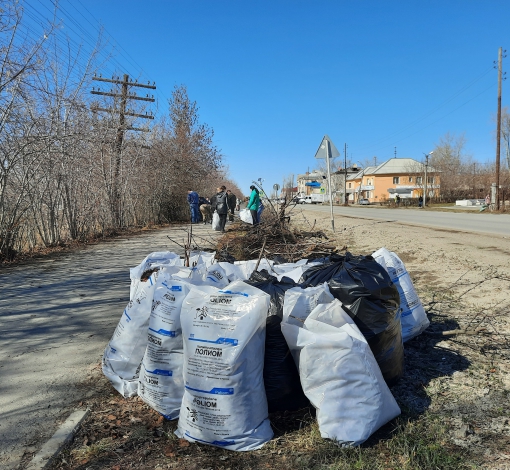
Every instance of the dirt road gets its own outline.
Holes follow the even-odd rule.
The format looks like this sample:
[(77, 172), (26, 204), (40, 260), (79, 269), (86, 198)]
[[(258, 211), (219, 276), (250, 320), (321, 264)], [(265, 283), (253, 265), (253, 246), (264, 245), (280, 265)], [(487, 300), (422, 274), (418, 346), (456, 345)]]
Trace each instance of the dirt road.
[[(150, 252), (167, 250), (181, 253), (181, 248), (170, 241), (168, 235), (180, 242), (186, 234), (179, 227), (145, 232), (128, 238), (119, 238), (65, 254), (32, 261), (23, 265), (0, 269), (0, 283), (2, 290), (0, 301), (0, 408), (0, 468), (5, 469), (16, 468), (23, 455), (38, 450), (55, 431), (59, 422), (67, 418), (72, 408), (89, 394), (79, 385), (90, 373), (90, 368), (97, 364), (129, 298), (129, 268), (135, 266)], [(194, 230), (197, 235), (211, 235), (210, 226), (196, 225)]]
[[(406, 371), (401, 383), (392, 389), (400, 405), (414, 414), (433, 413), (448, 427), (453, 442), (487, 464), (487, 468), (510, 468), (510, 418), (507, 398), (510, 393), (510, 306), (508, 293), (510, 285), (510, 240), (501, 236), (483, 236), (478, 234), (414, 226), (378, 220), (337, 217), (337, 246), (347, 245), (352, 253), (370, 253), (383, 246), (400, 254), (431, 317), (431, 326), (423, 336), (406, 344)], [(40, 261), (2, 271), (0, 281), (3, 288), (0, 326), (2, 337), (0, 349), (4, 358), (0, 372), (0, 453), (0, 467), (13, 469), (24, 452), (33, 452), (53, 432), (59, 420), (66, 417), (73, 405), (87, 398), (87, 389), (80, 386), (81, 380), (92, 375), (91, 370), (97, 363), (127, 300), (129, 284), (128, 267), (136, 265), (148, 252), (165, 249), (175, 250), (166, 240), (167, 229), (128, 239), (113, 241), (60, 257)], [(330, 217), (305, 208), (302, 213), (293, 215), (293, 222), (312, 225), (328, 231)], [(440, 337), (442, 330), (483, 328), (481, 335)]]

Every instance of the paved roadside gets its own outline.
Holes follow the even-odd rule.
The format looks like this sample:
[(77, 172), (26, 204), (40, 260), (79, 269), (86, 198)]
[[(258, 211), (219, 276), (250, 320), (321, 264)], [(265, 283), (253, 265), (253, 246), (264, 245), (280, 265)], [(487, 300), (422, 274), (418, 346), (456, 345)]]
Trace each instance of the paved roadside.
[[(53, 435), (60, 421), (66, 419), (75, 404), (86, 397), (86, 390), (79, 386), (99, 360), (129, 298), (129, 268), (135, 266), (150, 252), (167, 250), (182, 254), (182, 248), (169, 240), (167, 235), (181, 244), (187, 235), (181, 226), (145, 232), (128, 238), (116, 239), (62, 255), (34, 261), (23, 265), (0, 269), (0, 396), (0, 469), (16, 469), (25, 452), (34, 453)], [(192, 227), (195, 235), (208, 239), (216, 234), (207, 226), (199, 224)], [(204, 240), (197, 239), (197, 244), (205, 245)]]

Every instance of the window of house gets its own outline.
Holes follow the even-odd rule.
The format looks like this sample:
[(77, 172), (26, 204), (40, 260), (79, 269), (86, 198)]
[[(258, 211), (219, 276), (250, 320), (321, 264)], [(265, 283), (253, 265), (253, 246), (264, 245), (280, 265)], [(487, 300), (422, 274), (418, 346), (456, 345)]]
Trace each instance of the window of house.
[(434, 182), (434, 177), (428, 177), (427, 180), (428, 184), (433, 184)]
[(352, 183), (349, 183), (349, 186), (347, 187), (351, 188), (352, 187)]
[(409, 182), (412, 183), (413, 181), (413, 177), (411, 177), (413, 176), (409, 177)]
[(422, 178), (421, 176), (416, 178), (416, 183), (418, 184), (422, 184)]
[(399, 184), (400, 180), (399, 182), (400, 178), (398, 177), (393, 177), (393, 184)]

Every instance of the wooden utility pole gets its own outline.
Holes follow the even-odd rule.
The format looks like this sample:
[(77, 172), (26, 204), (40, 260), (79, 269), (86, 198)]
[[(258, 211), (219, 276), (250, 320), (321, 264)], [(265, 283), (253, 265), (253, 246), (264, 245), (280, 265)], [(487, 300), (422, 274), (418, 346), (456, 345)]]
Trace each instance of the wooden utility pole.
[(501, 89), (502, 79), (502, 48), (500, 47), (498, 51), (498, 101), (497, 118), (496, 155), (496, 210), (500, 209), (499, 191), (500, 181), (500, 146), (501, 124), (501, 97), (502, 93)]
[(120, 190), (121, 184), (120, 177), (120, 173), (122, 161), (122, 147), (126, 130), (150, 132), (148, 128), (141, 128), (126, 126), (126, 116), (130, 116), (147, 119), (154, 119), (153, 115), (136, 113), (127, 110), (127, 106), (128, 100), (135, 100), (152, 102), (156, 101), (153, 96), (142, 97), (129, 92), (129, 87), (136, 87), (152, 89), (156, 89), (155, 84), (145, 84), (130, 80), (128, 74), (124, 74), (122, 81), (117, 78), (108, 79), (101, 77), (94, 76), (93, 80), (121, 85), (121, 92), (120, 94), (113, 91), (105, 92), (93, 89), (91, 94), (120, 98), (119, 108), (103, 108), (95, 106), (91, 108), (94, 111), (102, 111), (119, 114), (119, 125), (117, 129), (114, 147), (116, 155), (111, 192), (111, 207), (114, 220), (115, 226), (120, 227), (122, 223), (121, 199)]
[(344, 193), (343, 195), (344, 199), (343, 204), (344, 206), (348, 205), (347, 193), (346, 192), (347, 185), (346, 181), (347, 177), (347, 145), (348, 144), (344, 143)]

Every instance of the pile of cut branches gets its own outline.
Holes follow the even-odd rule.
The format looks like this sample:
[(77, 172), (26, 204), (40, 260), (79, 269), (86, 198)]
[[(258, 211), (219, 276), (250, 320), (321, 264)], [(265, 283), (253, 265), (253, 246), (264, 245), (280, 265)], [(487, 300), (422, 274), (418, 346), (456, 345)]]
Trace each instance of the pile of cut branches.
[(315, 230), (313, 225), (307, 232), (291, 226), (290, 217), (286, 216), (286, 211), (290, 205), (283, 204), (276, 207), (271, 204), (263, 213), (261, 223), (255, 226), (240, 221), (231, 225), (227, 233), (217, 243), (217, 257), (219, 261), (236, 261), (255, 259), (263, 257), (267, 259), (282, 262), (294, 262), (304, 258), (311, 259), (321, 258), (346, 249), (346, 247), (338, 248), (335, 244), (323, 231)]

